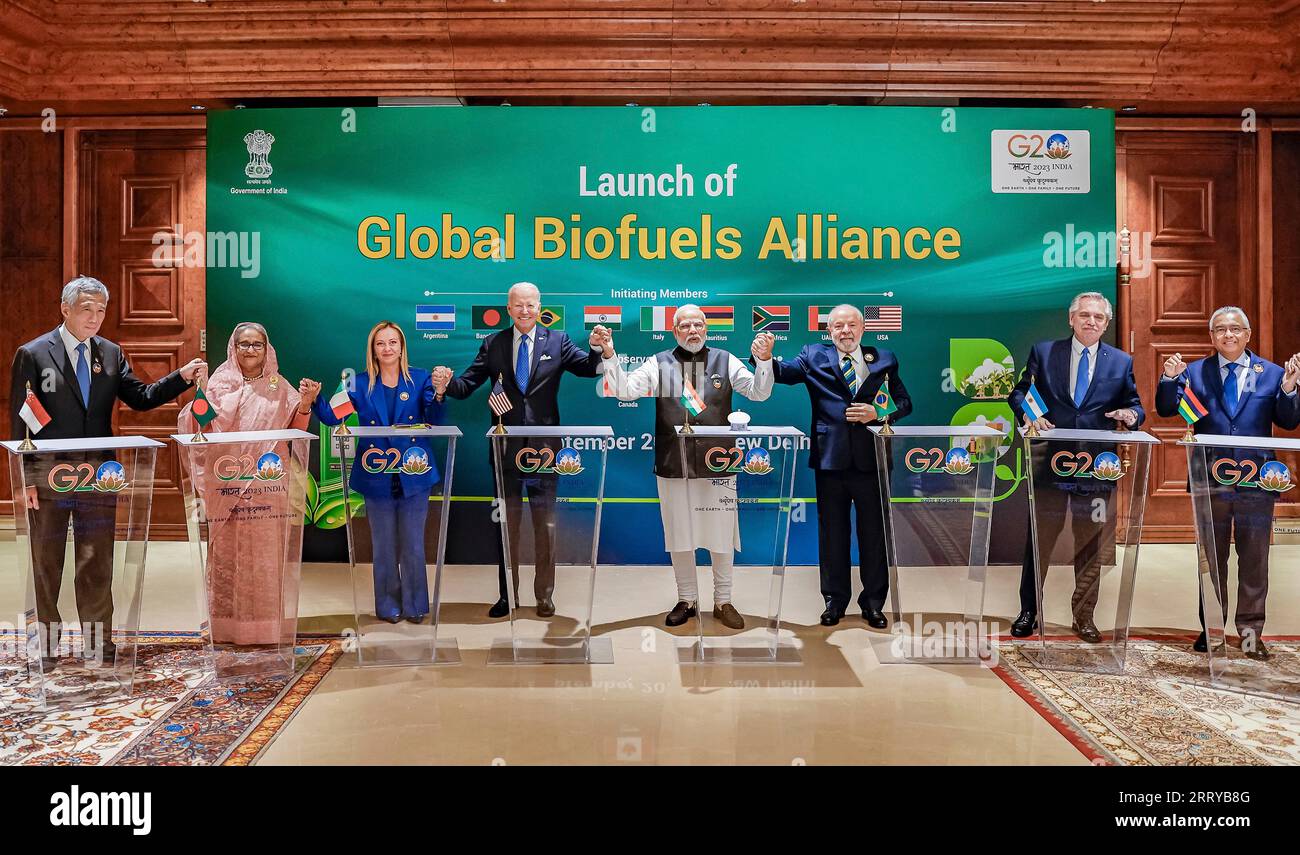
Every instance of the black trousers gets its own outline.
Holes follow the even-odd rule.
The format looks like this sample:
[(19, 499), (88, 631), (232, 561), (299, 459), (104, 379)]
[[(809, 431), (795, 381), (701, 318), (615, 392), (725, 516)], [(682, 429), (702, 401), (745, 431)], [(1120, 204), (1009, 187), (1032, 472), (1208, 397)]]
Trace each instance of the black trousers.
[(851, 597), (851, 514), (856, 516), (861, 583), (864, 587), (857, 601), (862, 609), (883, 609), (888, 593), (888, 568), (885, 547), (878, 473), (849, 469), (845, 470), (815, 470), (821, 591), (827, 607), (842, 613), (846, 611)]
[[(1116, 529), (1116, 504), (1114, 492), (1079, 493), (1058, 489), (1047, 483), (1036, 490), (1030, 513), (1036, 515), (1042, 556), (1041, 563), (1045, 572), (1055, 546), (1069, 517), (1072, 523), (1075, 581), (1075, 587), (1071, 600), (1073, 620), (1077, 623), (1092, 620), (1098, 599), (1101, 573), (1101, 549), (1107, 543), (1113, 543)], [(1021, 610), (1036, 614), (1038, 610), (1035, 583), (1036, 562), (1034, 553), (1031, 520), (1026, 528), (1026, 540), (1020, 589)], [(1094, 521), (1094, 513), (1104, 513), (1102, 521)], [(1096, 506), (1097, 500), (1105, 504), (1101, 507)]]
[[(511, 467), (507, 467), (501, 481), (505, 496), (504, 511), (511, 554), (511, 575), (516, 607), (519, 603), (519, 567), (521, 559), (521, 527), (526, 494), (533, 537), (534, 595), (539, 599), (552, 597), (555, 585), (555, 561), (554, 556), (555, 526), (554, 509), (558, 476), (551, 474), (522, 476)], [(500, 536), (497, 541), (499, 595), (503, 599), (507, 598), (505, 557)]]
[(62, 617), (58, 605), (63, 577), (69, 519), (73, 527), (75, 565), (74, 586), (78, 623), (91, 625), (91, 631), (104, 641), (110, 638), (114, 613), (112, 583), (116, 514), (116, 495), (109, 493), (60, 494), (41, 486), (38, 492), (39, 509), (30, 511), (34, 586), (36, 599), (37, 620), (45, 627), (51, 648), (57, 644)]
[[(1230, 544), (1235, 533), (1238, 562), (1238, 586), (1235, 619), (1238, 634), (1245, 638), (1247, 629), (1253, 632), (1256, 639), (1262, 636), (1268, 587), (1270, 541), (1275, 501), (1273, 496), (1260, 491), (1250, 492), (1229, 490), (1212, 494), (1210, 500), (1214, 531), (1216, 565), (1212, 576), (1224, 623), (1227, 618), (1227, 585)], [(1205, 626), (1203, 601), (1198, 596), (1198, 615), (1203, 630)]]

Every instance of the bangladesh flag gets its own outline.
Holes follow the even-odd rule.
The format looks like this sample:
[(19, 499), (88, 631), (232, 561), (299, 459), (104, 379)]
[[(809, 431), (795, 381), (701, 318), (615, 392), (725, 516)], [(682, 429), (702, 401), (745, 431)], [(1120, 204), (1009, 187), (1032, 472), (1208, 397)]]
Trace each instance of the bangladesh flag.
[(197, 387), (195, 396), (190, 412), (201, 430), (217, 418), (218, 414), (215, 408), (205, 394), (201, 387)]
[(876, 394), (872, 402), (875, 409), (877, 417), (882, 419), (899, 410), (888, 391), (888, 377), (886, 376), (885, 381)]
[(495, 330), (507, 328), (511, 323), (510, 318), (504, 307), (475, 305), (472, 309), (472, 328), (476, 330)]

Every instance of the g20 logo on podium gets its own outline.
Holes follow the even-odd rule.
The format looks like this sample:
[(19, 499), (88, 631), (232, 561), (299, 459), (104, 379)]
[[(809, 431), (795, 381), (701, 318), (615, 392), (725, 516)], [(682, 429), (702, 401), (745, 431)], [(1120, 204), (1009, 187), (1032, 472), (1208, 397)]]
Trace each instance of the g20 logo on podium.
[(95, 492), (115, 494), (129, 486), (124, 469), (121, 464), (115, 461), (106, 461), (97, 468), (92, 463), (68, 464), (58, 464), (51, 468), (48, 478), (49, 487), (58, 493), (79, 492)]
[(733, 446), (714, 446), (706, 451), (704, 461), (709, 470), (716, 473), (743, 474), (759, 476), (768, 475), (774, 471), (768, 452), (761, 448), (753, 448), (747, 451)]
[(1086, 451), (1075, 452), (1069, 451), (1059, 451), (1051, 457), (1051, 470), (1058, 476), (1082, 478), (1092, 478), (1105, 481), (1117, 481), (1123, 476), (1124, 470), (1119, 456), (1112, 452), (1102, 452), (1095, 455)]
[(278, 481), (284, 476), (284, 469), (281, 457), (273, 452), (268, 452), (255, 459), (250, 455), (225, 455), (217, 458), (213, 465), (213, 471), (220, 481)]
[(584, 471), (579, 452), (571, 448), (563, 448), (557, 452), (549, 448), (540, 448), (524, 447), (516, 453), (515, 464), (518, 471), (528, 474), (543, 474), (576, 475)]
[(1285, 464), (1277, 460), (1268, 461), (1261, 464), (1251, 460), (1238, 461), (1231, 458), (1221, 458), (1214, 461), (1210, 468), (1212, 477), (1219, 483), (1226, 486), (1256, 487), (1269, 492), (1280, 493), (1288, 491), (1294, 487), (1290, 470)]
[(904, 457), (904, 463), (909, 471), (926, 474), (943, 472), (952, 475), (962, 475), (970, 473), (973, 469), (969, 453), (965, 448), (958, 446), (949, 449), (946, 453), (941, 448), (932, 448), (916, 447), (909, 450)]
[(363, 469), (370, 474), (402, 474), (414, 476), (426, 474), (431, 470), (428, 454), (422, 447), (414, 446), (407, 449), (404, 454), (400, 449), (369, 448), (362, 453), (360, 461)]

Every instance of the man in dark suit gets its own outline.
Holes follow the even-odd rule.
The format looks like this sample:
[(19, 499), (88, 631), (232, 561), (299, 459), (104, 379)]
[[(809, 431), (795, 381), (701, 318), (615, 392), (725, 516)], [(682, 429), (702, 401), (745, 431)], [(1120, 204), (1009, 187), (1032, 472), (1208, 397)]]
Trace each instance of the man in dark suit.
[[(24, 426), (19, 414), (29, 386), (52, 420), (40, 431), (39, 441), (112, 436), (112, 418), (118, 399), (137, 411), (152, 409), (169, 402), (206, 377), (206, 364), (197, 358), (153, 384), (147, 384), (134, 375), (119, 345), (97, 336), (106, 312), (109, 291), (99, 280), (81, 275), (67, 284), (62, 291), (61, 309), (64, 320), (60, 327), (17, 348), (11, 375), (11, 434), (16, 440), (24, 437)], [(99, 654), (110, 663), (116, 651), (110, 637), (113, 617), (112, 573), (116, 502), (99, 494), (81, 498), (51, 490), (46, 477), (54, 458), (41, 454), (24, 461), (29, 473), (26, 501), (30, 510), (33, 570), (38, 622), (44, 626), (48, 642), (47, 661), (57, 645), (61, 616), (58, 607), (69, 517), (74, 527), (76, 605), (80, 623), (94, 627), (101, 641)], [(58, 458), (58, 462), (102, 462), (101, 457), (72, 453)]]
[[(1228, 305), (1215, 311), (1209, 320), (1210, 337), (1217, 354), (1186, 365), (1178, 352), (1167, 359), (1157, 389), (1156, 410), (1163, 417), (1176, 416), (1184, 389), (1189, 385), (1208, 413), (1192, 426), (1196, 434), (1268, 438), (1274, 424), (1288, 431), (1300, 426), (1300, 403), (1296, 389), (1300, 374), (1300, 354), (1291, 356), (1285, 369), (1247, 350), (1252, 328), (1244, 310)], [(1208, 478), (1216, 557), (1214, 583), (1226, 623), (1227, 611), (1226, 589), (1230, 543), (1235, 529), (1239, 565), (1237, 606), (1235, 620), (1244, 653), (1254, 659), (1269, 658), (1262, 638), (1268, 582), (1270, 540), (1276, 494), (1256, 487), (1218, 485)], [(1252, 461), (1256, 467), (1275, 458), (1271, 452), (1206, 448), (1206, 465), (1221, 457)], [(1202, 630), (1193, 647), (1199, 652), (1207, 651), (1203, 602), (1199, 611)]]
[[(538, 287), (523, 281), (512, 286), (508, 293), (507, 311), (514, 323), (510, 329), (486, 337), (473, 363), (461, 374), (453, 378), (451, 369), (439, 365), (433, 378), (439, 401), (445, 395), (464, 400), (486, 382), (490, 389), (499, 376), (512, 407), (502, 418), (504, 425), (556, 426), (560, 424), (558, 397), (560, 379), (566, 371), (582, 377), (594, 378), (602, 372), (600, 347), (584, 352), (564, 333), (537, 326), (542, 304)], [(535, 475), (525, 479), (514, 477), (502, 477), (506, 501), (506, 518), (512, 551), (517, 548), (523, 493), (527, 492), (534, 538), (535, 558), (534, 591), (540, 618), (554, 615), (554, 515), (555, 475)], [(489, 609), (489, 617), (500, 618), (509, 612), (504, 554), (499, 554), (499, 600)], [(512, 561), (514, 575), (518, 572), (518, 561)], [(515, 595), (519, 579), (514, 578)]]
[[(1013, 411), (1039, 431), (1062, 429), (1114, 430), (1117, 422), (1134, 429), (1146, 418), (1135, 384), (1131, 356), (1100, 341), (1113, 315), (1112, 306), (1102, 293), (1086, 292), (1075, 297), (1067, 313), (1073, 336), (1034, 344), (1019, 381), (1007, 400)], [(1114, 499), (1113, 483), (1101, 481), (1089, 485), (1053, 476), (1045, 461), (1036, 461), (1034, 507), (1044, 570), (1050, 560), (1051, 550), (1070, 515), (1075, 546), (1074, 562), (1076, 583), (1072, 601), (1074, 633), (1085, 642), (1096, 643), (1102, 639), (1093, 619), (1099, 591), (1103, 543), (1113, 539), (1116, 521), (1112, 506), (1101, 523), (1093, 520), (1097, 498)], [(1011, 633), (1016, 638), (1029, 637), (1037, 624), (1036, 561), (1031, 531), (1027, 526), (1025, 552), (1020, 589), (1021, 612), (1012, 624)], [(1034, 420), (1023, 405), (1031, 384), (1037, 388), (1047, 406), (1047, 414)]]
[(888, 593), (888, 572), (874, 438), (867, 425), (879, 419), (872, 401), (885, 382), (898, 411), (890, 418), (906, 417), (913, 409), (893, 352), (861, 345), (865, 322), (859, 308), (847, 304), (834, 307), (827, 320), (831, 343), (807, 344), (794, 360), (773, 362), (776, 383), (807, 386), (812, 409), (810, 465), (815, 471), (821, 588), (826, 607), (820, 621), (823, 626), (835, 626), (846, 612), (851, 594), (851, 511), (856, 513), (860, 572), (863, 588), (858, 600), (864, 618), (873, 628), (885, 628), (888, 624), (882, 610)]

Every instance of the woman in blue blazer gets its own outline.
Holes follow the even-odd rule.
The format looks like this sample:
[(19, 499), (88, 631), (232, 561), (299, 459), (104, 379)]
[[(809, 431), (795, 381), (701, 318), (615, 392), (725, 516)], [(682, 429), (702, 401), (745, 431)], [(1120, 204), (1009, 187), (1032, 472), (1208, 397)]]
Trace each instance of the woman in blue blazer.
[[(441, 479), (428, 438), (423, 437), (359, 439), (348, 485), (363, 496), (371, 530), (376, 616), (392, 624), (404, 619), (420, 624), (430, 611), (424, 541), (430, 495)], [(445, 406), (437, 402), (429, 371), (409, 365), (404, 333), (394, 322), (382, 321), (373, 328), (368, 337), (365, 373), (358, 374), (348, 395), (362, 427), (443, 423)], [(318, 395), (313, 406), (320, 421), (331, 426), (341, 422), (325, 399)], [(385, 453), (396, 448), (401, 457), (367, 452), (373, 448)]]

